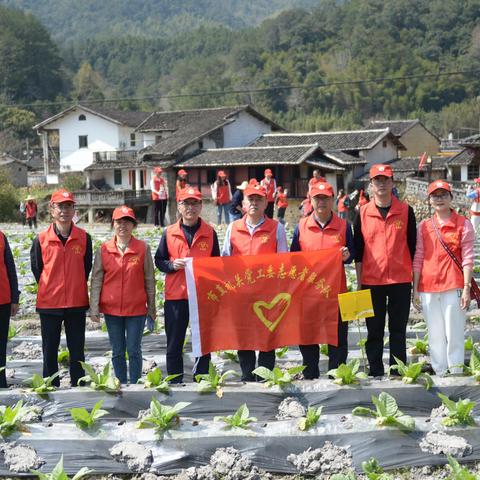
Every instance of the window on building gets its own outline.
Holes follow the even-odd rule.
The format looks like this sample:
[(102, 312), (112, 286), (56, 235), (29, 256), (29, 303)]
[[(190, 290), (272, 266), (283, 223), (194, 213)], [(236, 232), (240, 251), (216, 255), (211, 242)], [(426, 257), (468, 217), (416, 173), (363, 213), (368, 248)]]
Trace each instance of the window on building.
[(134, 147), (135, 145), (136, 147), (136, 135), (135, 133), (131, 133), (130, 136), (130, 146)]
[(204, 148), (204, 144), (203, 140), (200, 140), (198, 143), (200, 151), (201, 150)]
[(472, 180), (479, 177), (479, 165), (475, 165), (471, 164), (472, 165), (468, 165), (468, 169), (467, 176), (468, 180)]
[(156, 135), (155, 138), (155, 144), (160, 142), (162, 139), (162, 135)]
[(84, 114), (80, 114), (82, 115), (79, 115), (78, 120), (80, 121), (84, 121), (86, 120), (86, 116)]
[(387, 148), (387, 142), (385, 139), (382, 143), (383, 148)]
[(79, 137), (79, 148), (87, 148), (88, 146), (88, 136), (86, 135), (82, 135), (80, 136)]
[(122, 183), (122, 170), (120, 169), (115, 169), (114, 172), (114, 185), (121, 185)]

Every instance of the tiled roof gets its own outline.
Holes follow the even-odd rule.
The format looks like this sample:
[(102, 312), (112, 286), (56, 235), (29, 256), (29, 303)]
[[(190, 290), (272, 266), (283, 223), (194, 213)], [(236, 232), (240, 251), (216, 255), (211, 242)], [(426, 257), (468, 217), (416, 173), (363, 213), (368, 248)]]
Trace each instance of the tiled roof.
[(458, 142), (460, 146), (469, 147), (469, 146), (476, 147), (480, 147), (480, 134), (477, 134), (463, 139)]
[(451, 157), (446, 161), (449, 166), (464, 166), (464, 165), (468, 166), (476, 156), (476, 149), (466, 148), (457, 154)]
[(392, 133), (396, 136), (401, 136), (420, 122), (419, 119), (413, 119), (411, 120), (378, 120), (370, 122), (367, 128), (380, 129), (389, 128)]
[(341, 151), (325, 151), (324, 154), (327, 158), (337, 162), (341, 165), (359, 165), (367, 163), (364, 158), (356, 157)]
[(401, 148), (405, 148), (388, 129), (373, 129), (371, 130), (363, 130), (305, 133), (297, 133), (265, 134), (250, 145), (253, 146), (279, 146), (304, 144), (313, 144), (318, 143), (323, 150), (328, 151), (351, 151), (368, 150), (372, 148), (385, 138), (389, 139)]

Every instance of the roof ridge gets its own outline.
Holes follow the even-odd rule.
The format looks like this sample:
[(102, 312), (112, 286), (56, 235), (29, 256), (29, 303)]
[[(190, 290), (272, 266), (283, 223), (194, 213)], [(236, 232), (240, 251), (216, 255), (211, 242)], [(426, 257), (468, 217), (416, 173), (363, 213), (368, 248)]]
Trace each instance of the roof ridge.
[(219, 107), (198, 108), (196, 109), (177, 110), (159, 111), (155, 111), (151, 113), (155, 114), (159, 114), (180, 113), (186, 113), (202, 111), (224, 110), (227, 109), (234, 110), (245, 109), (249, 107), (251, 105), (246, 104), (244, 105), (227, 106)]
[(386, 128), (381, 129), (367, 129), (351, 130), (339, 131), (317, 132), (306, 132), (292, 133), (294, 132), (288, 133), (268, 133), (263, 135), (263, 137), (288, 136), (300, 136), (323, 135), (343, 134), (354, 133), (368, 133), (373, 132), (384, 133), (390, 129)]
[(232, 147), (216, 148), (208, 149), (204, 149), (203, 152), (220, 151), (244, 150), (256, 150), (277, 149), (281, 149), (304, 148), (310, 148), (314, 146), (321, 146), (316, 142), (314, 143), (298, 145), (285, 145), (263, 146), (254, 146)]

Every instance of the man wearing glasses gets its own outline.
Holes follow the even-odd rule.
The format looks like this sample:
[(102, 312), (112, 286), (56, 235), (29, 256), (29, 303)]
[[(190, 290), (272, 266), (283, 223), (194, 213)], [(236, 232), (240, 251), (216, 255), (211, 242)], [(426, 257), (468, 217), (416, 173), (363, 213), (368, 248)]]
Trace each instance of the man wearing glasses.
[[(165, 328), (167, 339), (167, 347), (166, 362), (168, 375), (179, 375), (170, 383), (182, 383), (184, 370), (183, 357), (183, 348), (187, 329), (189, 322), (189, 309), (185, 273), (186, 257), (212, 257), (220, 255), (217, 235), (213, 228), (200, 218), (202, 207), (202, 195), (198, 189), (188, 186), (178, 193), (178, 211), (182, 217), (174, 224), (169, 226), (164, 231), (155, 255), (155, 264), (162, 272), (166, 273), (164, 310), (165, 318)], [(207, 373), (210, 359), (210, 354), (195, 359), (193, 370), (194, 375)]]
[(412, 277), (412, 265), (416, 244), (416, 222), (413, 209), (404, 202), (399, 201), (392, 193), (393, 187), (393, 172), (390, 166), (378, 164), (370, 168), (370, 185), (373, 197), (369, 203), (361, 207), (354, 224), (354, 234), (355, 256), (358, 289), (370, 289), (375, 316), (366, 320), (368, 333), (366, 347), (370, 371), (370, 375), (375, 377), (384, 375), (383, 354), (383, 343), (386, 313), (388, 312), (389, 332), (390, 365), (396, 365), (395, 356), (406, 363), (406, 328), (409, 315)]
[[(61, 335), (62, 321), (65, 325), (67, 346), (70, 353), (70, 380), (72, 386), (77, 386), (79, 379), (85, 374), (80, 362), (84, 360), (86, 313), (89, 307), (87, 283), (92, 264), (92, 244), (90, 235), (80, 228), (76, 227), (72, 221), (75, 211), (75, 201), (72, 193), (61, 188), (52, 194), (50, 204), (50, 212), (54, 222), (36, 237), (31, 248), (31, 268), (38, 285), (36, 309), (40, 316), (43, 354), (43, 377), (50, 376), (58, 372), (58, 351)], [(52, 382), (59, 387), (59, 377)]]

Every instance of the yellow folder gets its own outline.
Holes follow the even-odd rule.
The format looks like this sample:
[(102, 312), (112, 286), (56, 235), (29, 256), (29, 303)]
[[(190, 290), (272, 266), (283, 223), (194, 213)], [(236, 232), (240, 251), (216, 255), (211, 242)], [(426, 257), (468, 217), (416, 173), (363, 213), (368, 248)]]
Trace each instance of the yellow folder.
[(370, 289), (363, 290), (339, 294), (338, 293), (339, 306), (342, 319), (343, 322), (351, 321), (375, 316), (374, 313), (372, 302)]

